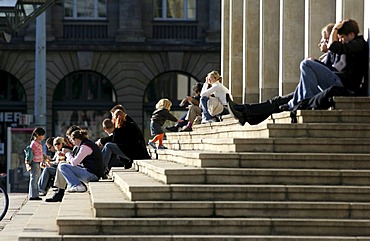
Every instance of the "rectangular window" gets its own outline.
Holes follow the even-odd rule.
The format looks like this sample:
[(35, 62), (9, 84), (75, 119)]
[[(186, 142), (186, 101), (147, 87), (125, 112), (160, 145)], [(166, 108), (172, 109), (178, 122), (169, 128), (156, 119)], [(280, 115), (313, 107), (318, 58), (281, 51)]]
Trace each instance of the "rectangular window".
[(107, 0), (65, 0), (64, 3), (64, 13), (65, 19), (91, 20), (95, 20), (106, 19), (107, 15)]
[(154, 19), (159, 20), (196, 20), (196, 0), (154, 0)]

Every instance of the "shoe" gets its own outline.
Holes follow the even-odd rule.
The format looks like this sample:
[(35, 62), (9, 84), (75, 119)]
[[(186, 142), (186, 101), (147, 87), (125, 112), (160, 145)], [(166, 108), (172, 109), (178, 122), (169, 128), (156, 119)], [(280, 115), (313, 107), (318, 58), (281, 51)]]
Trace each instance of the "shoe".
[(64, 196), (64, 194), (65, 190), (63, 189), (58, 189), (58, 191), (54, 193), (54, 194), (51, 198), (45, 199), (45, 202), (61, 202)]
[(130, 169), (132, 167), (133, 163), (133, 161), (131, 160), (125, 160), (124, 169)]
[(170, 126), (172, 127), (167, 126), (166, 128), (165, 126), (165, 129), (171, 132), (178, 132), (178, 129), (180, 129), (176, 126)]
[(213, 118), (208, 120), (206, 119), (202, 120), (201, 124), (204, 124), (217, 122), (217, 119), (215, 118)]
[(193, 127), (185, 126), (179, 131), (182, 132), (188, 132), (193, 131), (192, 128)]
[(156, 149), (157, 149), (157, 148), (155, 144), (156, 143), (154, 143), (150, 141), (149, 140), (148, 145), (149, 145), (153, 148)]
[(46, 196), (47, 192), (48, 191), (39, 190), (39, 196)]
[(282, 104), (284, 105), (280, 105), (279, 108), (281, 111), (290, 111), (290, 108), (288, 104)]
[(232, 116), (239, 121), (239, 124), (243, 126), (246, 122), (246, 118), (244, 114), (241, 112), (235, 109), (236, 103), (232, 101), (229, 95), (230, 94), (226, 94), (227, 105), (231, 116)]
[(86, 186), (82, 184), (79, 185), (70, 187), (67, 191), (70, 192), (86, 192), (87, 190)]
[(39, 197), (38, 197), (30, 197), (29, 200), (32, 201), (39, 201), (43, 199)]
[(160, 145), (159, 144), (158, 149), (168, 149), (168, 148), (162, 145)]

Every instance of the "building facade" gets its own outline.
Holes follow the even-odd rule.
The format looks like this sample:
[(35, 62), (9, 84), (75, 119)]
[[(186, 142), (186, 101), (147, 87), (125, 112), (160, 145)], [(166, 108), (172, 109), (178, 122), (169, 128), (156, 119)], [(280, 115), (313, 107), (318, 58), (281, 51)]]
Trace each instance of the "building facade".
[[(101, 123), (104, 118), (110, 117), (109, 110), (116, 104), (122, 104), (129, 114), (139, 125), (148, 139), (150, 117), (156, 103), (161, 98), (169, 98), (173, 103), (173, 112), (179, 116), (185, 111), (177, 105), (184, 97), (191, 94), (191, 86), (195, 83), (203, 80), (207, 73), (213, 70), (220, 70), (220, 49), (221, 4), (219, 0), (64, 0), (64, 5), (55, 5), (46, 11), (46, 124), (47, 136), (62, 136), (70, 125), (75, 124), (88, 129), (92, 139), (100, 138), (102, 132)], [(10, 44), (0, 44), (0, 81), (2, 86), (0, 92), (0, 143), (6, 143), (6, 127), (28, 127), (21, 119), (25, 118), (24, 114), (35, 115), (35, 65), (35, 41), (36, 25), (34, 21), (13, 34)], [(6, 149), (0, 157), (3, 166)]]

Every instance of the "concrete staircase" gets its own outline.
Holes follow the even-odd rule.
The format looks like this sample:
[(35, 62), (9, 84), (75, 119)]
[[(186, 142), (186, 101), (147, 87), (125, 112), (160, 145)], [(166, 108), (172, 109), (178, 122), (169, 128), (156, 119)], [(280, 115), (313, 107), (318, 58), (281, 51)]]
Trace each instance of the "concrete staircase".
[(170, 149), (152, 151), (152, 160), (135, 161), (135, 168), (129, 170), (113, 169), (113, 180), (89, 183), (89, 192), (78, 194), (67, 194), (59, 209), (54, 227), (46, 229), (36, 224), (42, 217), (38, 212), (45, 213), (45, 203), (40, 204), (40, 211), (35, 211), (34, 220), (29, 222), (19, 236), (19, 240), (172, 240), (303, 240), (370, 240), (370, 98), (336, 98), (336, 110), (320, 111), (298, 111), (298, 124), (290, 124), (289, 112), (277, 114), (257, 126), (240, 126), (233, 118), (226, 116), (223, 122), (195, 126), (193, 132), (168, 133), (165, 145)]

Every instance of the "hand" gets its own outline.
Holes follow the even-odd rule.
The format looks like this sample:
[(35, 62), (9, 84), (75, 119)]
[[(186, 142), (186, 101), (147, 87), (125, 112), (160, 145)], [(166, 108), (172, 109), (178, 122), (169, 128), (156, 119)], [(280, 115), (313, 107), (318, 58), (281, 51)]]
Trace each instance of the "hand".
[(343, 20), (339, 22), (334, 25), (333, 29), (339, 30), (338, 29), (342, 28), (342, 27), (345, 22), (345, 20)]

